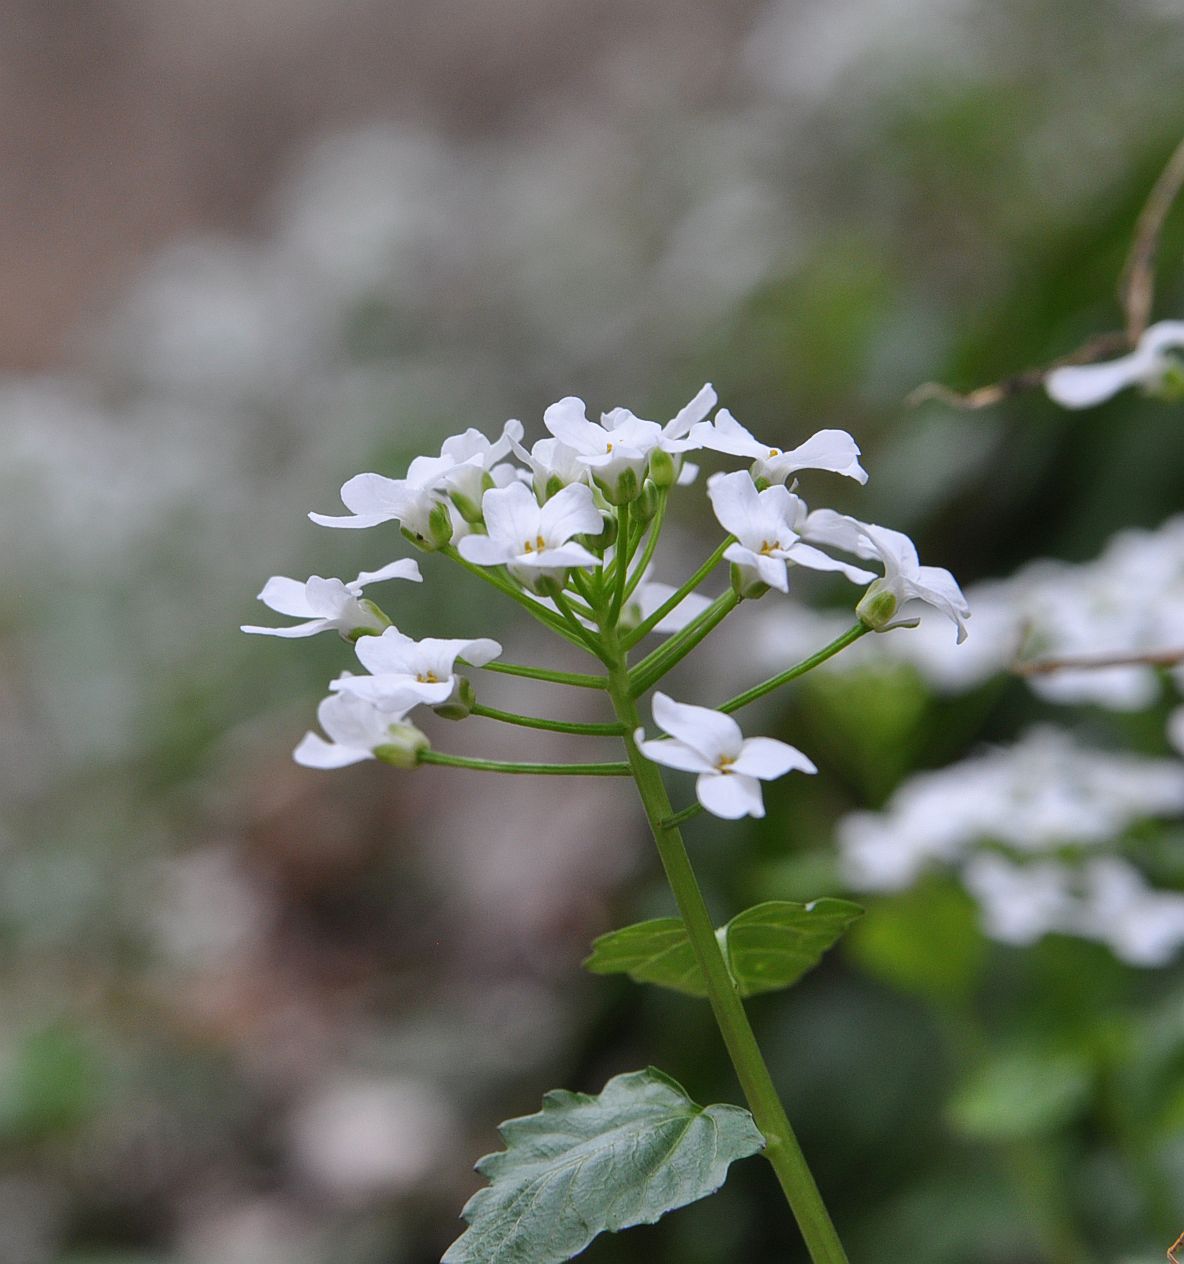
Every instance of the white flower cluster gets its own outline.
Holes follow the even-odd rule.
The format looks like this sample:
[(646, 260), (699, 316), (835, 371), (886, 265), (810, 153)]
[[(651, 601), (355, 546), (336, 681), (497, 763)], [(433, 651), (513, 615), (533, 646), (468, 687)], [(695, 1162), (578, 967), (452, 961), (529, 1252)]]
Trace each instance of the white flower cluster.
[(954, 867), (981, 906), (985, 932), (1005, 942), (1026, 945), (1053, 931), (1101, 941), (1121, 958), (1136, 965), (1163, 965), (1184, 942), (1184, 894), (1153, 890), (1132, 864), (1108, 853), (1138, 821), (1184, 815), (1184, 767), (1177, 761), (1085, 749), (1059, 730), (1042, 727), (1009, 748), (993, 750), (940, 771), (915, 776), (898, 789), (882, 813), (852, 813), (839, 824), (839, 841), (845, 877), (858, 890), (889, 891), (906, 888), (931, 866)]
[[(591, 421), (582, 400), (569, 396), (545, 410), (547, 436), (525, 449), (521, 422), (509, 420), (493, 442), (473, 428), (444, 441), (438, 456), (417, 456), (401, 479), (370, 472), (350, 478), (340, 490), (348, 515), (310, 514), (322, 526), (352, 529), (395, 523), (417, 548), (445, 555), (483, 575), (545, 622), (572, 630), (596, 651), (595, 637), (607, 627), (676, 634), (706, 613), (706, 601), (689, 586), (676, 590), (649, 577), (660, 501), (672, 487), (690, 485), (698, 473), (686, 454), (707, 450), (746, 459), (750, 469), (711, 475), (706, 491), (717, 520), (729, 536), (719, 555), (731, 563), (735, 599), (759, 597), (771, 588), (787, 593), (791, 566), (838, 573), (867, 589), (855, 610), (865, 626), (881, 632), (914, 621), (903, 614), (909, 603), (928, 603), (954, 621), (961, 642), (970, 610), (949, 571), (921, 565), (912, 542), (899, 533), (824, 509), (812, 511), (787, 481), (803, 470), (821, 470), (866, 482), (855, 441), (842, 430), (823, 430), (789, 451), (760, 441), (722, 408), (708, 383), (669, 422), (657, 423), (618, 407)], [(368, 583), (421, 577), (416, 563), (404, 559), (350, 580), (272, 578), (259, 595), (268, 608), (303, 620), (292, 627), (244, 627), (245, 631), (297, 638), (332, 629), (353, 643), (365, 676), (346, 674), (333, 681), (317, 715), (331, 741), (309, 732), (294, 753), (299, 763), (328, 769), (374, 757), (409, 766), (417, 763), (428, 742), (406, 717), (421, 704), (461, 717), (471, 712), (473, 692), (457, 665), (483, 666), (502, 653), (489, 638), (413, 641), (361, 592)], [(767, 738), (745, 740), (731, 717), (656, 695), (653, 716), (671, 740), (637, 742), (650, 759), (697, 773), (699, 803), (719, 816), (762, 815), (759, 783), (795, 768), (813, 772), (812, 762), (793, 748)], [(882, 574), (831, 555), (832, 549), (881, 566)]]

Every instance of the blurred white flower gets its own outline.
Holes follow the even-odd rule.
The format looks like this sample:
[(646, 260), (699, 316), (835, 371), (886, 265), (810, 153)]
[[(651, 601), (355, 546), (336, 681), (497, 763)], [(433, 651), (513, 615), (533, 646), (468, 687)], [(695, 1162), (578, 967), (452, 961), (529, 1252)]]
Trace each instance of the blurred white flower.
[(314, 576), (303, 582), (280, 576), (272, 577), (258, 595), (259, 600), (275, 612), (305, 619), (302, 623), (285, 627), (241, 626), (243, 632), (293, 638), (307, 637), (333, 628), (344, 636), (363, 630), (379, 632), (388, 626), (388, 620), (373, 604), (362, 599), (362, 592), (366, 585), (396, 578), (422, 582), (422, 576), (417, 563), (411, 559), (400, 559), (375, 572), (362, 572), (352, 581)]
[(670, 739), (645, 740), (643, 728), (636, 729), (634, 737), (640, 751), (649, 760), (680, 770), (698, 773), (695, 793), (700, 804), (712, 814), (728, 819), (765, 816), (760, 781), (776, 779), (792, 770), (815, 773), (817, 767), (803, 753), (787, 743), (766, 737), (744, 738), (738, 724), (729, 715), (707, 708), (677, 702), (658, 691), (651, 702), (654, 720)]
[(1096, 406), (1129, 386), (1140, 386), (1153, 393), (1163, 386), (1172, 369), (1184, 367), (1184, 361), (1169, 353), (1184, 350), (1184, 321), (1165, 321), (1149, 326), (1139, 339), (1134, 351), (1117, 359), (1095, 364), (1061, 366), (1050, 371), (1045, 378), (1045, 387), (1050, 398), (1063, 407), (1077, 409)]
[(459, 681), (454, 668), (459, 656), (474, 666), (481, 666), (501, 654), (501, 644), (489, 638), (465, 639), (425, 638), (418, 641), (389, 626), (381, 635), (361, 637), (354, 647), (358, 657), (370, 676), (343, 675), (329, 684), (334, 692), (364, 699), (384, 712), (402, 715), (417, 704), (440, 705), (452, 696)]

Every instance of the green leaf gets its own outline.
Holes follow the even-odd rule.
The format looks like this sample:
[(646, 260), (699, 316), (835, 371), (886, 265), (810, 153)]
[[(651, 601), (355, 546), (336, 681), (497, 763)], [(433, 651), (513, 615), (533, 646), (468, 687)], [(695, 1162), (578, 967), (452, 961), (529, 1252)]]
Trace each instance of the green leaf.
[[(839, 899), (820, 899), (807, 904), (770, 900), (741, 913), (715, 933), (740, 996), (749, 996), (789, 986), (818, 963), (823, 954), (863, 912), (857, 905)], [(706, 996), (706, 989), (681, 919), (663, 918), (634, 925), (598, 937), (584, 966), (594, 973), (625, 973), (638, 982), (653, 983), (696, 996)]]
[(507, 1121), (500, 1128), (507, 1149), (481, 1159), (476, 1169), (491, 1182), (469, 1200), (462, 1213), (470, 1227), (445, 1253), (442, 1264), (559, 1264), (580, 1253), (598, 1234), (657, 1221), (663, 1214), (713, 1193), (723, 1183), (730, 1163), (761, 1150), (765, 1142), (747, 1110), (731, 1105), (697, 1106), (676, 1081), (654, 1068), (614, 1077), (598, 1097), (560, 1090), (545, 1095), (540, 1113)]
[(600, 936), (592, 943), (592, 954), (582, 963), (589, 971), (600, 974), (625, 973), (636, 982), (653, 983), (695, 996), (706, 996), (706, 989), (682, 920), (678, 918), (662, 918), (639, 923)]

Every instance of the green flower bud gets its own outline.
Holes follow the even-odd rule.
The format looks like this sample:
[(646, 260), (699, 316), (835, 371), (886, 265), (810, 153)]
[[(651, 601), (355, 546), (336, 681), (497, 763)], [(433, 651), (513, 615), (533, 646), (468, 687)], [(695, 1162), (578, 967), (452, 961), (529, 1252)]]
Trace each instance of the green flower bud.
[(429, 547), (437, 549), (444, 547), (451, 542), (453, 531), (452, 521), (447, 505), (443, 502), (439, 502), (432, 508), (428, 519)]
[(730, 567), (730, 578), (731, 586), (738, 596), (744, 599), (756, 599), (762, 596), (769, 590), (769, 586), (758, 579), (746, 574), (739, 565), (732, 563)]
[(667, 489), (674, 485), (677, 475), (674, 458), (671, 454), (660, 448), (656, 448), (650, 455), (648, 471), (649, 476), (657, 487)]
[(476, 701), (476, 695), (470, 681), (464, 677), (458, 677), (452, 695), (443, 703), (433, 708), (435, 714), (450, 720), (462, 720), (468, 718)]
[(658, 484), (648, 478), (643, 485), (642, 492), (636, 503), (635, 512), (643, 522), (647, 522), (653, 518), (657, 512), (661, 495)]
[(389, 726), (390, 741), (372, 749), (376, 759), (397, 768), (406, 769), (414, 768), (418, 765), (420, 752), (431, 747), (426, 735), (413, 725), (402, 723), (395, 723)]
[(899, 604), (897, 596), (890, 588), (884, 586), (883, 579), (872, 582), (856, 607), (856, 615), (866, 626), (876, 631), (886, 631), (897, 610)]

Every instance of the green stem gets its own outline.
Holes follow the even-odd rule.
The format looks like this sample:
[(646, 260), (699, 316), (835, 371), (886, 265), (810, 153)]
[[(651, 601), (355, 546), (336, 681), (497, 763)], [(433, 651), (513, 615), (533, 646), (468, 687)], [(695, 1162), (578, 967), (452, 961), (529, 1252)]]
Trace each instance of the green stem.
[(863, 623), (858, 623), (835, 640), (812, 656), (721, 704), (716, 710), (729, 713), (741, 708), (808, 672), (856, 641), (871, 629)]
[(728, 535), (697, 571), (660, 606), (649, 616), (622, 638), (622, 644), (625, 649), (631, 648), (647, 635), (663, 618), (679, 605), (684, 598), (697, 588), (720, 561), (726, 549), (735, 541), (735, 537)]
[(576, 643), (596, 657), (603, 659), (603, 651), (595, 634), (585, 627), (573, 611), (570, 604), (561, 592), (556, 591), (552, 599), (558, 611), (577, 638)]
[(604, 689), (606, 685), (604, 676), (559, 671), (551, 669), (515, 664), (502, 661), (481, 664), (482, 670), (519, 677), (583, 688)]
[(633, 568), (625, 588), (624, 598), (628, 599), (640, 582), (653, 557), (664, 519), (668, 498), (667, 489), (660, 489), (657, 508), (654, 516), (649, 525), (649, 532), (643, 552)]
[(730, 589), (717, 599), (693, 621), (636, 665), (631, 672), (633, 697), (638, 697), (664, 676), (720, 623), (741, 601), (740, 596)]
[(675, 813), (661, 822), (663, 829), (669, 829), (674, 828), (697, 815), (703, 810), (702, 805), (696, 802)]
[(418, 761), (422, 763), (509, 774), (608, 776), (630, 776), (630, 766), (625, 762), (555, 764), (492, 760), (448, 754), (428, 749), (419, 752)]
[(488, 567), (479, 566), (466, 560), (452, 545), (440, 551), (473, 575), (492, 586), (528, 611), (535, 619), (574, 644), (586, 649), (584, 641), (574, 636), (562, 617), (538, 603), (524, 592), (509, 578)]
[(595, 723), (562, 721), (522, 715), (493, 708), (478, 703), (472, 706), (471, 714), (500, 721), (509, 724), (535, 729), (591, 736), (619, 736), (624, 733), (619, 723)]
[(619, 505), (617, 512), (618, 530), (618, 542), (615, 563), (613, 593), (608, 622), (615, 627), (618, 621), (624, 597), (629, 562), (632, 554), (632, 544), (630, 540), (631, 520), (631, 505), (627, 501)]
[(706, 982), (711, 1008), (756, 1123), (766, 1140), (764, 1154), (773, 1168), (802, 1233), (813, 1264), (847, 1264), (847, 1258), (783, 1108), (716, 939), (715, 930), (677, 826), (669, 824), (673, 811), (657, 765), (642, 757), (632, 737), (639, 719), (623, 654), (612, 655), (617, 646), (610, 640), (609, 693), (625, 732), (624, 741), (630, 765), (667, 876), (698, 963)]

